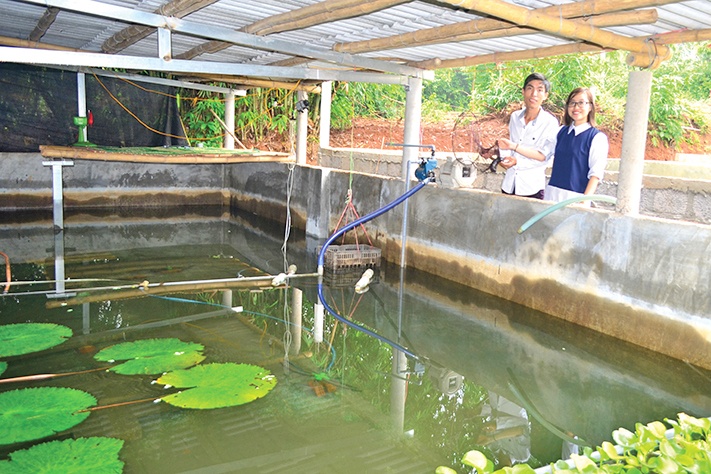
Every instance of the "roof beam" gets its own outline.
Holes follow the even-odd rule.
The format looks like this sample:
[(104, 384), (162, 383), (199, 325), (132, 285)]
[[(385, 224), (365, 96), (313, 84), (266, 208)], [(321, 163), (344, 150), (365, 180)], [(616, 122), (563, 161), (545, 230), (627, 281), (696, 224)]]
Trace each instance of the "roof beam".
[[(584, 19), (577, 20), (583, 25), (591, 24), (597, 27), (624, 26), (636, 24), (650, 24), (657, 21), (658, 15), (656, 9), (646, 9), (648, 10), (634, 11), (604, 15), (600, 15)], [(501, 29), (484, 32), (474, 35), (467, 35), (467, 40), (477, 40), (504, 37), (511, 37), (522, 35), (538, 33), (539, 31), (531, 28), (511, 27), (512, 28)], [(429, 69), (437, 69), (449, 67), (460, 67), (458, 66), (444, 66), (444, 64), (450, 64), (450, 60), (443, 60), (436, 58), (428, 60), (408, 63), (409, 65)], [(464, 60), (465, 58), (451, 60), (454, 62)], [(598, 47), (594, 50), (600, 50), (603, 48)]]
[[(426, 71), (403, 65), (336, 52), (329, 49), (270, 38), (265, 38), (221, 27), (192, 22), (172, 17), (167, 18), (157, 14), (137, 11), (127, 8), (98, 2), (93, 0), (21, 0), (28, 3), (52, 6), (80, 13), (149, 26), (167, 29), (171, 31), (193, 36), (224, 41), (261, 50), (278, 52), (283, 54), (306, 57), (351, 67), (418, 77), (426, 76)], [(135, 69), (135, 67), (123, 66)]]
[[(132, 25), (108, 38), (102, 45), (102, 50), (109, 54), (117, 53), (155, 32), (155, 28), (141, 25)], [(218, 0), (174, 0), (163, 5), (158, 9), (154, 13), (164, 16), (169, 16), (182, 18), (213, 3)]]
[[(512, 22), (488, 18), (477, 19), (382, 38), (346, 43), (337, 43), (332, 47), (336, 51), (354, 53), (360, 53), (407, 47), (412, 47), (444, 43), (448, 42), (481, 39), (480, 35), (486, 32), (512, 28)], [(622, 0), (612, 1), (589, 0), (552, 6), (536, 10), (548, 14), (561, 15), (565, 18), (585, 18), (604, 14), (657, 6), (676, 2), (679, 0)]]
[[(575, 53), (603, 52), (605, 49), (599, 46), (585, 43), (573, 43), (570, 44), (527, 50), (481, 55), (449, 60), (430, 60), (412, 63), (420, 67), (431, 68), (449, 68), (473, 66), (482, 64), (499, 63), (521, 60), (536, 59)], [(638, 38), (640, 40), (653, 39), (657, 45), (664, 45), (680, 43), (698, 42), (711, 40), (711, 29), (680, 31)]]
[(28, 37), (28, 40), (35, 42), (39, 41), (44, 35), (55, 20), (57, 15), (60, 10), (54, 7), (51, 7), (46, 9), (36, 26), (33, 30)]
[(80, 50), (46, 43), (42, 43), (28, 40), (23, 40), (4, 36), (0, 36), (0, 45), (19, 47), (27, 48), (44, 49), (62, 51), (73, 51), (78, 52), (82, 50)]
[(243, 64), (221, 63), (208, 61), (184, 60), (165, 61), (158, 58), (149, 58), (119, 55), (109, 55), (102, 53), (91, 53), (33, 49), (13, 47), (0, 47), (0, 62), (7, 62), (59, 66), (78, 66), (160, 71), (168, 73), (197, 73), (238, 76), (300, 80), (360, 82), (392, 84), (407, 84), (407, 76), (342, 70), (318, 70), (301, 67), (292, 68)]
[[(312, 26), (367, 14), (411, 1), (412, 0), (375, 0), (368, 2), (355, 2), (351, 0), (326, 0), (322, 2), (281, 14), (269, 17), (237, 30), (247, 33), (258, 35), (265, 35), (306, 28)], [(192, 59), (200, 55), (214, 53), (225, 49), (233, 44), (220, 41), (210, 41), (175, 56), (176, 59)]]
[(285, 89), (293, 91), (303, 91), (309, 93), (320, 93), (321, 90), (320, 83), (306, 83), (302, 81), (289, 83), (281, 81), (264, 80), (244, 77), (240, 77), (220, 75), (210, 75), (198, 74), (200, 75), (186, 76), (185, 80), (195, 81), (200, 80), (200, 81), (223, 82), (232, 84), (241, 89), (260, 88), (275, 89)]
[(558, 36), (571, 39), (577, 39), (598, 45), (604, 48), (622, 49), (630, 52), (627, 59), (628, 65), (644, 68), (655, 69), (664, 60), (668, 59), (671, 55), (671, 51), (664, 45), (651, 45), (645, 41), (627, 37), (599, 29), (592, 26), (581, 28), (579, 23), (557, 16), (519, 6), (500, 0), (437, 0), (441, 2), (483, 13), (512, 22), (520, 26), (528, 26)]

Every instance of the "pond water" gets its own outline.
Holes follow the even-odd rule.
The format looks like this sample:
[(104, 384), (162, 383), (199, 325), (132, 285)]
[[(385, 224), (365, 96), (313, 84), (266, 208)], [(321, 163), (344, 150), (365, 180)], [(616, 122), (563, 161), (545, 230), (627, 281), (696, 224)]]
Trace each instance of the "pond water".
[[(152, 403), (171, 390), (152, 382), (157, 376), (122, 375), (102, 370), (31, 381), (0, 384), (0, 392), (29, 387), (71, 387), (93, 394), (99, 407), (82, 423), (47, 438), (0, 446), (0, 458), (49, 440), (102, 436), (125, 440), (120, 455), (126, 473), (204, 473), (233, 472), (355, 473), (372, 472), (433, 473), (440, 464), (467, 472), (458, 460), (470, 449), (481, 449), (501, 465), (524, 461), (535, 467), (556, 460), (576, 443), (594, 446), (610, 438), (614, 429), (685, 414), (707, 417), (711, 409), (711, 373), (430, 275), (383, 264), (368, 292), (356, 294), (351, 286), (358, 276), (328, 276), (324, 293), (329, 304), (341, 314), (408, 349), (416, 360), (367, 334), (345, 326), (327, 314), (321, 344), (314, 343), (314, 303), (317, 299), (317, 279), (306, 276), (293, 279), (289, 288), (210, 287), (210, 280), (278, 274), (293, 263), (299, 274), (315, 273), (319, 242), (252, 216), (228, 214), (221, 209), (204, 209), (199, 212), (180, 210), (138, 214), (66, 214), (64, 232), (55, 233), (47, 216), (5, 216), (0, 233), (0, 250), (10, 256), (13, 280), (42, 282), (14, 287), (0, 298), (0, 323), (51, 322), (72, 328), (72, 338), (48, 350), (4, 359), (9, 366), (2, 379), (34, 374), (59, 375), (107, 366), (93, 357), (97, 351), (120, 342), (169, 337), (204, 345), (205, 363), (247, 363), (263, 367), (276, 376), (277, 384), (266, 396), (244, 405), (210, 410), (180, 408), (164, 403)], [(143, 296), (135, 285), (188, 281), (193, 287)], [(53, 279), (58, 268), (64, 269), (68, 299), (58, 297)], [(296, 329), (300, 312), (303, 330)], [(242, 306), (240, 313), (225, 308)]]

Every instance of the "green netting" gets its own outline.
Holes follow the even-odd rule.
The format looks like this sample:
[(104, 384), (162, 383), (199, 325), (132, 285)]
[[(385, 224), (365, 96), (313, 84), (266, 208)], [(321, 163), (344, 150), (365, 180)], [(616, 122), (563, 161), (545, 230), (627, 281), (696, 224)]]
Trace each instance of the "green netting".
[[(77, 73), (26, 65), (0, 63), (0, 148), (0, 152), (38, 152), (40, 145), (68, 146), (78, 142), (78, 128), (72, 118), (77, 115)], [(136, 85), (120, 79), (102, 76), (98, 78), (90, 74), (85, 74), (87, 109), (91, 110), (94, 118), (94, 125), (88, 128), (88, 141), (100, 145), (119, 147), (143, 146), (186, 145), (186, 140), (167, 137), (163, 133), (182, 137), (181, 129), (175, 105), (175, 88), (151, 84)]]

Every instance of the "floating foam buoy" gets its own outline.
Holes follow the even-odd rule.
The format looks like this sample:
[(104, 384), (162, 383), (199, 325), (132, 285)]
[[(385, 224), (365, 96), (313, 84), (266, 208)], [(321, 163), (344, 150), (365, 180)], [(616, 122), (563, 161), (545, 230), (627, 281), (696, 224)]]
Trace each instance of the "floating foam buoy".
[(367, 292), (369, 288), (369, 285), (372, 280), (374, 275), (374, 271), (369, 268), (364, 272), (362, 276), (355, 285), (355, 293), (361, 294)]

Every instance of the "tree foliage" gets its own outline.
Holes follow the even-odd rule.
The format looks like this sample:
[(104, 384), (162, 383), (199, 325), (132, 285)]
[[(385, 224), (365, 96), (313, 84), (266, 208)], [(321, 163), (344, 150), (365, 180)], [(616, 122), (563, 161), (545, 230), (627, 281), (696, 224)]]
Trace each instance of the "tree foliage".
[[(435, 70), (435, 79), (423, 83), (423, 118), (436, 121), (449, 112), (471, 111), (478, 114), (509, 112), (522, 104), (521, 90), (525, 76), (535, 71), (546, 75), (553, 86), (546, 107), (561, 118), (568, 93), (576, 87), (588, 87), (595, 91), (598, 108), (597, 121), (604, 128), (619, 129), (623, 125), (630, 69), (625, 63), (627, 52), (617, 51), (591, 54), (575, 54), (539, 59), (486, 64), (464, 68)], [(711, 123), (711, 44), (707, 42), (672, 45), (673, 56), (653, 72), (653, 83), (648, 127), (653, 143), (675, 145), (696, 142), (698, 132), (705, 133)], [(334, 129), (349, 128), (356, 117), (395, 119), (404, 117), (406, 88), (401, 85), (335, 82), (332, 96), (331, 125)], [(294, 117), (296, 100), (294, 91), (275, 89), (251, 89), (249, 94), (236, 100), (236, 132), (239, 138), (259, 141), (270, 131), (284, 133)], [(224, 101), (217, 93), (199, 92), (196, 97), (183, 101), (181, 113), (191, 138), (205, 142), (208, 146), (220, 146), (225, 132), (214, 115), (224, 116)], [(313, 122), (317, 122), (319, 96), (311, 94), (308, 113)]]
[[(625, 64), (626, 53), (621, 51), (606, 53), (562, 56), (535, 60), (518, 61), (504, 64), (488, 64), (462, 69), (472, 76), (471, 109), (482, 114), (503, 110), (508, 106), (521, 103), (521, 87), (526, 76), (532, 72), (540, 72), (550, 80), (552, 86), (547, 108), (561, 116), (568, 93), (576, 87), (588, 87), (595, 91), (598, 108), (597, 120), (603, 127), (620, 128), (623, 124), (630, 68)], [(654, 70), (649, 119), (649, 132), (655, 145), (661, 143), (675, 145), (685, 142), (694, 142), (697, 136), (694, 132), (707, 132), (711, 119), (711, 52), (709, 42), (672, 45), (673, 57)], [(448, 80), (449, 75), (436, 73), (435, 82)], [(438, 95), (439, 100), (446, 101), (446, 96)]]

